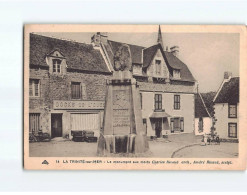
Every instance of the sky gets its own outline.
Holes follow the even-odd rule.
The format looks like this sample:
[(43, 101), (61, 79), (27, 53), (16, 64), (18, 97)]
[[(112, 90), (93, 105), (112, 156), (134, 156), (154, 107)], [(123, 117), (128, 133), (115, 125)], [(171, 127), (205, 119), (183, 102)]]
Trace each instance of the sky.
[[(169, 48), (175, 45), (179, 47), (179, 59), (185, 63), (189, 68), (192, 74), (199, 84), (199, 91), (204, 92), (217, 91), (223, 80), (224, 71), (231, 71), (233, 76), (239, 76), (239, 34), (229, 33), (162, 33), (164, 49), (167, 45)], [(157, 39), (158, 33), (108, 33), (108, 39), (111, 40), (148, 47), (157, 43)], [(84, 33), (86, 32), (78, 33), (43, 33), (36, 33), (39, 34), (77, 41), (78, 42), (89, 43), (91, 42), (91, 38), (94, 33)]]

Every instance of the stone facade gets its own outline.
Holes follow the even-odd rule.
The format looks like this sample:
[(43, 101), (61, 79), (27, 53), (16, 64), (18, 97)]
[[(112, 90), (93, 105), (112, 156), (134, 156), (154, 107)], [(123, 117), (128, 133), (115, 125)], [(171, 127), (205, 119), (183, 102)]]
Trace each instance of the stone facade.
[(109, 75), (103, 74), (95, 74), (72, 72), (66, 72), (66, 74), (56, 75), (58, 74), (50, 74), (48, 69), (34, 68), (30, 68), (30, 79), (38, 79), (39, 81), (40, 89), (39, 93), (40, 93), (39, 97), (30, 97), (29, 104), (29, 113), (40, 113), (40, 129), (42, 125), (42, 130), (51, 134), (51, 114), (58, 113), (62, 114), (63, 121), (62, 124), (62, 135), (70, 134), (71, 129), (70, 118), (70, 113), (74, 112), (81, 113), (89, 113), (91, 112), (99, 114), (99, 119), (103, 118), (103, 109), (98, 109), (86, 110), (84, 109), (80, 110), (76, 109), (72, 110), (63, 109), (54, 109), (54, 100), (67, 101), (73, 101), (71, 94), (71, 82), (81, 82), (81, 91), (82, 95), (80, 101), (103, 101), (104, 103), (105, 97), (106, 85), (106, 81), (109, 77)]

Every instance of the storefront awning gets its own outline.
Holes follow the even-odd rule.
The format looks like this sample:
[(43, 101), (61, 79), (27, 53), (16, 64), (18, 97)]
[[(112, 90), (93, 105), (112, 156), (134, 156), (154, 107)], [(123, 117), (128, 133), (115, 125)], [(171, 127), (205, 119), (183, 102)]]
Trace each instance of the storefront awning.
[(152, 118), (161, 118), (172, 117), (170, 115), (163, 111), (164, 112), (153, 112), (151, 116), (149, 117)]

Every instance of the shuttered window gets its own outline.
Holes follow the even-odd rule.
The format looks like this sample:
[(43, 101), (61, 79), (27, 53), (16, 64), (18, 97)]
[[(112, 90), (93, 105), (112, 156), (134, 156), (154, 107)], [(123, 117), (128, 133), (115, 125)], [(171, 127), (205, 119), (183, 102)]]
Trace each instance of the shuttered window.
[(228, 123), (228, 136), (231, 138), (237, 138), (237, 123)]
[(184, 118), (182, 117), (177, 117), (169, 119), (171, 120), (170, 123), (171, 128), (171, 132), (178, 131), (184, 132), (182, 131), (184, 131)]
[(155, 110), (162, 110), (162, 94), (155, 94)]
[(81, 83), (77, 82), (72, 82), (71, 85), (72, 99), (81, 99)]
[(37, 79), (30, 79), (29, 82), (29, 96), (32, 97), (39, 97), (40, 95), (40, 81)]
[(30, 113), (29, 116), (29, 132), (32, 133), (32, 132), (36, 134), (36, 132), (37, 134), (40, 128), (40, 114), (38, 113)]
[(174, 95), (174, 108), (175, 110), (179, 110), (180, 108), (180, 95)]
[(237, 105), (230, 105), (230, 103), (228, 107), (229, 109), (228, 108), (229, 113), (228, 114), (229, 118), (236, 118), (237, 116)]

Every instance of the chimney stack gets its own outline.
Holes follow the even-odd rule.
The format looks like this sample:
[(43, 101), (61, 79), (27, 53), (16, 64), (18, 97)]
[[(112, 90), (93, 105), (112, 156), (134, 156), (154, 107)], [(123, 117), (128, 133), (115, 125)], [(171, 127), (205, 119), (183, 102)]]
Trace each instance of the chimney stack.
[(100, 43), (106, 43), (108, 39), (108, 35), (107, 32), (98, 32), (91, 37), (91, 42), (94, 46), (99, 47), (100, 45)]
[(225, 72), (224, 73), (224, 79), (230, 79), (232, 76), (232, 72), (227, 71)]
[(178, 57), (179, 55), (179, 46), (174, 46), (170, 48), (171, 53), (175, 56)]

